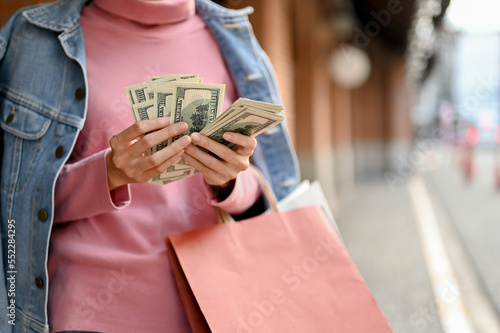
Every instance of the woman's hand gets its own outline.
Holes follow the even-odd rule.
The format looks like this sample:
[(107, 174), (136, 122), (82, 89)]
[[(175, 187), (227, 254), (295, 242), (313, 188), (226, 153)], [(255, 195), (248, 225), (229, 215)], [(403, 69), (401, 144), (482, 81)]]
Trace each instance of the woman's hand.
[(187, 163), (203, 174), (206, 183), (219, 188), (223, 192), (231, 191), (234, 184), (234, 180), (240, 172), (246, 170), (249, 166), (251, 157), (256, 147), (257, 142), (254, 138), (238, 133), (230, 132), (226, 132), (223, 137), (228, 141), (238, 145), (234, 150), (207, 137), (198, 133), (192, 133), (191, 136), (193, 143), (210, 151), (221, 158), (220, 160), (203, 151), (194, 145), (190, 145), (185, 148), (185, 153), (181, 156)]
[(163, 172), (180, 158), (184, 152), (184, 148), (190, 144), (191, 140), (190, 136), (185, 136), (166, 147), (158, 151), (151, 155), (146, 154), (147, 151), (158, 144), (186, 131), (188, 127), (185, 122), (178, 123), (171, 125), (168, 118), (156, 118), (137, 122), (121, 132), (113, 136), (110, 140), (111, 151), (107, 154), (107, 169), (109, 189), (112, 190), (120, 186), (132, 183), (141, 183), (147, 181)]

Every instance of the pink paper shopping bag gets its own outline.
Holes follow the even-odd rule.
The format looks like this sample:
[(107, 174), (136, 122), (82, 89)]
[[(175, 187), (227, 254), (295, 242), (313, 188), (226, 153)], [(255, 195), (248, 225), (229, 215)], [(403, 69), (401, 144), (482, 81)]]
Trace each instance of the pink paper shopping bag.
[(337, 332), (342, 333), (389, 333), (391, 329), (339, 238), (329, 225), (323, 211), (316, 205), (284, 212), (277, 212), (259, 216), (236, 223), (218, 225), (198, 230), (169, 234), (169, 253), (193, 332), (228, 332), (253, 333), (262, 332), (291, 333)]

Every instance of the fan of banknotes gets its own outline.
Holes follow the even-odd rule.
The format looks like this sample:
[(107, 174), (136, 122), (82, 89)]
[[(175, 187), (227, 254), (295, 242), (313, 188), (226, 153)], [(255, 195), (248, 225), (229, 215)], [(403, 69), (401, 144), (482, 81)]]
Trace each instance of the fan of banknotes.
[[(166, 147), (184, 135), (189, 135), (194, 132), (198, 132), (233, 149), (235, 145), (223, 139), (223, 133), (228, 132), (236, 132), (254, 137), (280, 123), (285, 119), (279, 113), (283, 110), (283, 106), (241, 98), (224, 112), (221, 111), (224, 97), (225, 85), (203, 83), (203, 79), (195, 74), (173, 74), (171, 75), (149, 77), (147, 81), (125, 88), (135, 121), (139, 121), (161, 117), (170, 117), (171, 124), (185, 121), (188, 125), (188, 130), (181, 135), (172, 138), (152, 148), (148, 153), (151, 154)], [(189, 177), (198, 173), (195, 169), (181, 159), (161, 174), (150, 180), (151, 183), (165, 185)]]

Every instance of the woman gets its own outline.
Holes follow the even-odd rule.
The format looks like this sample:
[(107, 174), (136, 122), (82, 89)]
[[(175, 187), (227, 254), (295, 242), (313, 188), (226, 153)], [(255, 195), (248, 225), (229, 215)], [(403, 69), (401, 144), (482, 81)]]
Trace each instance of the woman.
[[(170, 269), (163, 240), (168, 232), (187, 230), (215, 224), (214, 205), (236, 215), (248, 209), (259, 196), (258, 186), (247, 168), (250, 157), (266, 174), (279, 198), (292, 191), (298, 181), (296, 163), (284, 126), (258, 138), (258, 147), (253, 139), (233, 133), (225, 138), (240, 145), (234, 152), (202, 136), (194, 134), (149, 157), (141, 154), (150, 147), (187, 130), (183, 124), (169, 125), (166, 119), (149, 120), (134, 125), (123, 88), (144, 80), (150, 75), (178, 73), (198, 73), (206, 82), (227, 84), (223, 110), (240, 96), (279, 104), (276, 85), (267, 59), (255, 42), (246, 17), (250, 10), (230, 11), (205, 0), (169, 0), (149, 2), (137, 0), (97, 0), (88, 3), (71, 0), (26, 9), (16, 14), (0, 32), (0, 90), (3, 136), (2, 188), (2, 234), (6, 229), (9, 220), (16, 220), (16, 268), (15, 326), (8, 323), (9, 317), (0, 316), (1, 332), (43, 332), (72, 330), (102, 332), (188, 332), (189, 328)], [(201, 174), (161, 187), (148, 184), (147, 180), (160, 173), (181, 157)], [(3, 285), (0, 289), (0, 306), (5, 309), (12, 301)], [(190, 143), (204, 147), (221, 157), (219, 162)], [(15, 270), (6, 266), (7, 246), (2, 243), (4, 258), (2, 274)]]

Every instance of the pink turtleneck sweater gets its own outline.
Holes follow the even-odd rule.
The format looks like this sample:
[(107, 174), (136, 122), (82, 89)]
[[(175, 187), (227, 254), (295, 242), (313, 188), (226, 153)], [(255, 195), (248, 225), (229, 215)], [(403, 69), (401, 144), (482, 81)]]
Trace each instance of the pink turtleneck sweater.
[(237, 178), (233, 192), (223, 202), (218, 202), (200, 174), (162, 187), (147, 183), (124, 186), (110, 192), (107, 183), (105, 155), (110, 137), (134, 123), (123, 87), (147, 80), (147, 76), (177, 73), (198, 73), (206, 82), (227, 84), (223, 110), (238, 98), (218, 45), (201, 18), (195, 14), (194, 0), (169, 0), (150, 2), (135, 0), (95, 0), (83, 9), (81, 21), (85, 42), (88, 85), (88, 112), (85, 126), (79, 136), (69, 163), (64, 167), (57, 181), (55, 204), (55, 224), (52, 234), (48, 266), (49, 278), (49, 321), (52, 332), (71, 330), (130, 333), (145, 332), (190, 332), (189, 327), (171, 270), (164, 241), (168, 232), (204, 227), (216, 223), (215, 205), (235, 215), (249, 208), (260, 193), (257, 183), (249, 172), (242, 172)]

